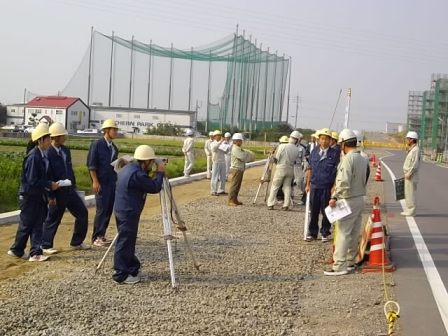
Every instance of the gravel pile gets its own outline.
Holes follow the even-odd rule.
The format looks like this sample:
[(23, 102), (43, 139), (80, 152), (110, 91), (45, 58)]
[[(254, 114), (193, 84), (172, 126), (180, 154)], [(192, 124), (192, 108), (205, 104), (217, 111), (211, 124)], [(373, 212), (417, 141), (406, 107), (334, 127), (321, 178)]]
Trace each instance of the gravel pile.
[[(112, 253), (103, 267), (95, 276), (94, 269), (104, 253), (103, 249), (62, 253), (52, 257), (50, 262), (42, 263), (26, 274), (0, 283), (0, 335), (217, 335), (377, 335), (386, 333), (386, 326), (383, 311), (383, 286), (381, 274), (352, 274), (340, 277), (324, 277), (325, 261), (331, 257), (330, 244), (318, 241), (307, 243), (303, 241), (304, 207), (296, 206), (293, 211), (270, 211), (260, 202), (253, 206), (251, 200), (257, 185), (256, 181), (244, 181), (240, 199), (245, 203), (242, 207), (228, 208), (224, 198), (207, 196), (178, 208), (189, 229), (188, 236), (197, 259), (201, 265), (199, 272), (195, 270), (187, 254), (181, 233), (175, 247), (175, 268), (179, 285), (177, 291), (171, 288), (166, 250), (160, 216), (143, 217), (140, 226), (137, 253), (142, 262), (145, 281), (135, 285), (117, 285), (111, 279)], [(370, 194), (381, 192), (379, 185), (371, 182)], [(149, 202), (157, 202), (151, 197)]]

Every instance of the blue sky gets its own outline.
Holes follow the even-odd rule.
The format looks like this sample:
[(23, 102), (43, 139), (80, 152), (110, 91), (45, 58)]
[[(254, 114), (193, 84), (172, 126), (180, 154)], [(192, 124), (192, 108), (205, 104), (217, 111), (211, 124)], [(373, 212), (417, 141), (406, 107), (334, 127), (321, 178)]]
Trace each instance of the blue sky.
[[(406, 117), (408, 90), (426, 90), (430, 85), (431, 73), (447, 73), (448, 49), (444, 14), (448, 11), (448, 1), (379, 0), (375, 1), (349, 0), (332, 1), (328, 0), (303, 1), (281, 0), (277, 1), (251, 0), (243, 1), (187, 0), (153, 1), (119, 0), (73, 0), (5, 1), (1, 4), (2, 14), (0, 21), (0, 103), (22, 102), (24, 89), (41, 94), (53, 94), (63, 89), (79, 65), (89, 43), (91, 25), (97, 30), (109, 34), (114, 31), (121, 36), (147, 42), (152, 39), (156, 44), (169, 46), (172, 41), (177, 48), (205, 45), (234, 32), (236, 24), (266, 46), (292, 57), (291, 95), (300, 97), (298, 126), (313, 128), (328, 127), (340, 90), (344, 90), (333, 123), (333, 128), (342, 128), (346, 89), (352, 87), (350, 128), (384, 131), (386, 121), (404, 122)], [(291, 101), (290, 109), (295, 115), (295, 102)]]

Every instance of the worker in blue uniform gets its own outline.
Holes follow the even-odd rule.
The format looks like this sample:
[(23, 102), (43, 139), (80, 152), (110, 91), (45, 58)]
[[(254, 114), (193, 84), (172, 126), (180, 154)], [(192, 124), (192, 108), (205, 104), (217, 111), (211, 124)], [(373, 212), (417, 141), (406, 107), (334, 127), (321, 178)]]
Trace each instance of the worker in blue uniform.
[(86, 250), (91, 247), (84, 243), (88, 227), (88, 211), (82, 199), (78, 194), (76, 188), (76, 180), (73, 169), (70, 150), (64, 145), (67, 132), (63, 125), (59, 122), (55, 122), (50, 126), (49, 130), (52, 141), (52, 145), (48, 148), (49, 170), (48, 172), (51, 179), (55, 181), (69, 180), (71, 185), (66, 185), (51, 193), (50, 196), (51, 201), (49, 207), (48, 214), (43, 226), (42, 243), (42, 249), (45, 254), (53, 254), (59, 252), (53, 246), (54, 239), (59, 225), (66, 209), (68, 209), (75, 219), (73, 234), (71, 240), (70, 245), (73, 249)]
[(310, 197), (311, 213), (309, 226), (306, 240), (311, 241), (317, 238), (319, 229), (318, 222), (320, 212), (322, 216), (321, 230), (320, 230), (322, 242), (329, 241), (331, 233), (331, 225), (325, 213), (325, 209), (327, 206), (331, 196), (331, 190), (334, 184), (340, 157), (340, 152), (330, 146), (331, 136), (331, 132), (327, 127), (318, 131), (317, 135), (319, 140), (319, 145), (314, 148), (310, 154), (309, 161), (309, 167), (307, 173), (307, 180), (306, 193), (310, 192)]
[(28, 239), (30, 238), (31, 242), (29, 261), (44, 261), (48, 259), (48, 256), (44, 256), (41, 248), (42, 232), (42, 226), (47, 214), (48, 198), (48, 192), (59, 188), (58, 183), (51, 181), (48, 177), (47, 172), (49, 164), (45, 154), (51, 144), (50, 133), (47, 124), (41, 123), (36, 126), (32, 133), (31, 138), (35, 146), (27, 154), (24, 160), (21, 173), (19, 193), (20, 219), (16, 234), (15, 241), (8, 252), (9, 256), (21, 258), (25, 257), (25, 250)]
[(103, 123), (101, 128), (105, 136), (93, 142), (89, 149), (87, 159), (87, 164), (92, 182), (92, 190), (95, 194), (96, 208), (92, 238), (93, 245), (98, 246), (109, 246), (112, 241), (106, 238), (106, 233), (113, 210), (115, 195), (115, 188), (117, 176), (111, 163), (117, 159), (118, 155), (118, 148), (113, 142), (118, 133), (118, 128), (114, 119), (106, 119)]
[(147, 193), (155, 194), (160, 192), (163, 182), (165, 166), (163, 162), (157, 163), (157, 170), (153, 179), (147, 174), (154, 163), (155, 157), (154, 149), (146, 145), (141, 145), (136, 148), (134, 155), (134, 161), (124, 166), (118, 174), (115, 203), (115, 212), (118, 234), (114, 257), (114, 268), (115, 272), (112, 277), (117, 283), (132, 284), (136, 283), (140, 281), (139, 271), (140, 267), (140, 262), (135, 255), (135, 247), (138, 230), (140, 216), (146, 200)]

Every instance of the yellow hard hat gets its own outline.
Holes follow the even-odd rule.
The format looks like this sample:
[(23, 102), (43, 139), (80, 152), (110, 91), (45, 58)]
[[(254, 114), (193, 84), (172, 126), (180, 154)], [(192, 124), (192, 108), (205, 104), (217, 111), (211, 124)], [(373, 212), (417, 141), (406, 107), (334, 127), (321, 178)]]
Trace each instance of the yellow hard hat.
[(103, 123), (101, 128), (102, 130), (108, 128), (114, 128), (118, 129), (118, 127), (115, 121), (116, 120), (110, 119), (106, 119)]
[(134, 155), (134, 159), (138, 160), (142, 160), (142, 161), (146, 160), (155, 159), (155, 153), (153, 149), (150, 146), (146, 145), (139, 145), (135, 150)]
[(339, 136), (338, 132), (334, 131), (332, 131), (331, 134), (331, 138), (335, 140), (338, 140)]
[(279, 139), (280, 144), (281, 143), (288, 143), (289, 141), (289, 140), (288, 136), (285, 135), (283, 136)]
[(51, 137), (55, 137), (63, 135), (67, 135), (68, 133), (62, 124), (63, 123), (55, 122), (49, 128), (50, 135)]
[(318, 138), (318, 134), (319, 130), (316, 130), (312, 135), (311, 133), (311, 137)]
[(44, 123), (39, 123), (36, 127), (32, 132), (31, 137), (33, 142), (47, 135), (50, 135), (49, 128), (48, 124)]
[(220, 130), (216, 130), (213, 132), (213, 136), (220, 135), (222, 135), (222, 132)]
[(332, 135), (331, 131), (327, 128), (324, 128), (322, 129), (317, 132), (316, 132), (319, 138), (322, 134), (323, 135), (327, 136), (331, 138), (332, 136)]

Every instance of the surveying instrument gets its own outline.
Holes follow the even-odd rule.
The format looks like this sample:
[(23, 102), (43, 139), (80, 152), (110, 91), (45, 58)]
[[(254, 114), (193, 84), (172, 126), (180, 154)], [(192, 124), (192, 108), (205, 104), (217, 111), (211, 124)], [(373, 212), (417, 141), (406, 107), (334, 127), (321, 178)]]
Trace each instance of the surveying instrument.
[[(164, 176), (162, 183), (162, 188), (159, 194), (164, 235), (164, 240), (166, 241), (170, 273), (171, 283), (172, 287), (176, 289), (177, 285), (175, 275), (172, 243), (175, 238), (172, 233), (172, 224), (176, 225), (178, 230), (181, 231), (186, 245), (187, 251), (191, 258), (194, 266), (198, 271), (200, 266), (197, 262), (192, 251), (186, 232), (187, 228), (179, 213), (176, 203), (173, 196), (171, 186), (168, 178)], [(96, 266), (95, 273), (101, 268), (108, 254), (116, 242), (119, 234), (117, 233), (98, 265)]]

